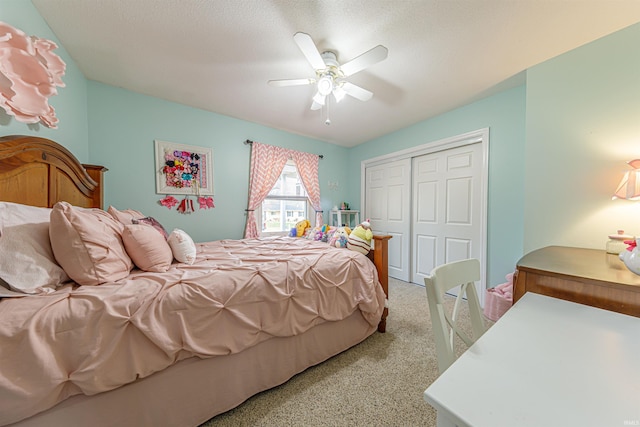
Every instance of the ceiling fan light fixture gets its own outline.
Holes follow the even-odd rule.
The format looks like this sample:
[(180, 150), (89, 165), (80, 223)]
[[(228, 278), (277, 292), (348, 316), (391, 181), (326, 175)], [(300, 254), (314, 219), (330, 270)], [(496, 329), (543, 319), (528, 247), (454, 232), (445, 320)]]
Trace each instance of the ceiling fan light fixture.
[[(296, 32), (293, 38), (301, 51), (315, 71), (315, 78), (300, 79), (271, 80), (267, 83), (273, 86), (292, 86), (310, 84), (316, 84), (316, 90), (310, 110), (321, 110), (328, 107), (329, 101), (326, 97), (332, 94), (337, 104), (347, 95), (362, 101), (366, 101), (372, 98), (373, 93), (344, 79), (374, 64), (386, 59), (388, 52), (387, 48), (381, 45), (376, 46), (342, 65), (338, 62), (336, 53), (332, 51), (320, 52), (310, 36), (306, 33)], [(326, 124), (331, 123), (327, 116)]]
[(320, 78), (317, 83), (318, 93), (322, 95), (323, 97), (328, 95), (333, 91), (334, 87), (333, 79), (332, 76), (326, 74), (321, 77)]

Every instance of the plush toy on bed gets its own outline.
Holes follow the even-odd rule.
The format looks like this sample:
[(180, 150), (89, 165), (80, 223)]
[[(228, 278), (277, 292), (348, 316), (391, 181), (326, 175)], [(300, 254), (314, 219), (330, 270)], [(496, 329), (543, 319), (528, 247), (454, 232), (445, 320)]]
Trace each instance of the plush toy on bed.
[(347, 243), (348, 237), (351, 232), (350, 227), (338, 227), (329, 241), (329, 245), (338, 248), (347, 248)]
[(351, 231), (348, 238), (347, 243), (347, 248), (351, 250), (359, 252), (367, 255), (371, 249), (370, 245), (373, 234), (371, 230), (370, 223), (368, 220), (365, 220)]
[(322, 233), (321, 241), (327, 243), (331, 240), (336, 231), (336, 227), (331, 226), (325, 224), (322, 228)]
[(302, 237), (304, 236), (307, 229), (311, 227), (311, 224), (307, 218), (296, 223), (295, 227), (296, 229), (296, 236), (294, 237)]
[(304, 237), (309, 240), (318, 241), (320, 240), (322, 235), (319, 227), (312, 227), (314, 228), (309, 228), (306, 232)]
[(318, 226), (311, 228), (305, 236), (308, 240), (321, 241), (326, 243), (334, 232), (336, 228), (325, 224), (326, 225)]

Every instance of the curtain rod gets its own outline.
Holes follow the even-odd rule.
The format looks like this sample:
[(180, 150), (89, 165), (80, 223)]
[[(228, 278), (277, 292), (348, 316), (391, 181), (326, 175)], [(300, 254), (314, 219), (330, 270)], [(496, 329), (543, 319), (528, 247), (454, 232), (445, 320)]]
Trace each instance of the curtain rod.
[[(254, 142), (248, 139), (244, 141), (244, 144), (246, 145), (250, 145)], [(324, 156), (321, 154), (317, 156), (321, 159), (323, 159)]]

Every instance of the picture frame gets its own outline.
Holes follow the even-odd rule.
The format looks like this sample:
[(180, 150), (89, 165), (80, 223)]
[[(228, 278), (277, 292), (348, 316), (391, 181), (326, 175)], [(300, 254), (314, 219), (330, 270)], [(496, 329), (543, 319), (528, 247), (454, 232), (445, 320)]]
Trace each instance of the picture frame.
[(155, 149), (156, 181), (156, 194), (194, 195), (214, 195), (213, 167), (213, 150), (209, 148), (169, 142), (154, 139)]

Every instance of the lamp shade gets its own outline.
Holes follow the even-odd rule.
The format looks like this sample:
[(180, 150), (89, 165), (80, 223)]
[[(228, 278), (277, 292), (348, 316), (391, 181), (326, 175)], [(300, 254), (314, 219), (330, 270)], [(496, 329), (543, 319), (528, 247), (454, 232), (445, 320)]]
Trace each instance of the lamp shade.
[(617, 198), (631, 200), (640, 200), (640, 158), (627, 162), (633, 169), (625, 173), (612, 198), (615, 199)]

